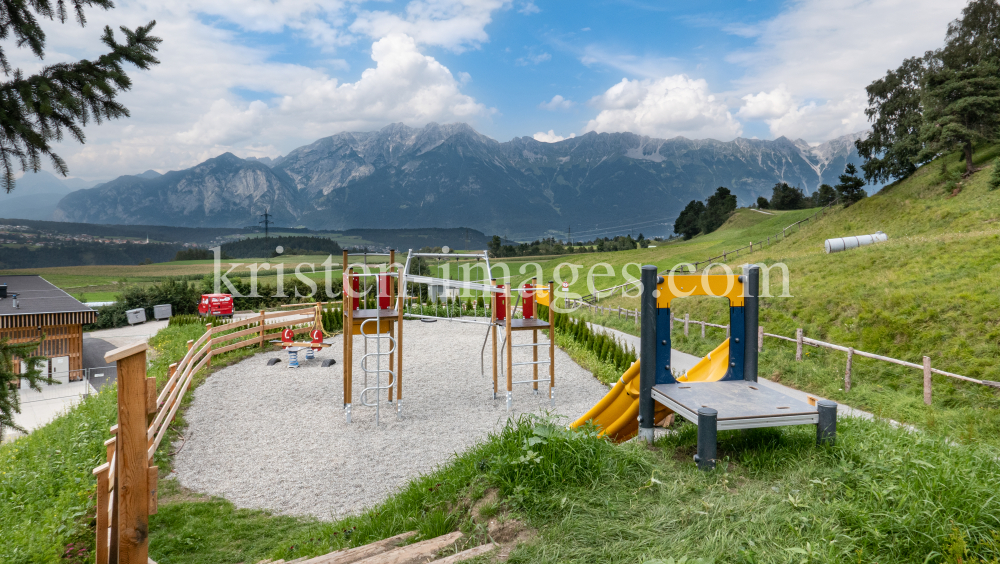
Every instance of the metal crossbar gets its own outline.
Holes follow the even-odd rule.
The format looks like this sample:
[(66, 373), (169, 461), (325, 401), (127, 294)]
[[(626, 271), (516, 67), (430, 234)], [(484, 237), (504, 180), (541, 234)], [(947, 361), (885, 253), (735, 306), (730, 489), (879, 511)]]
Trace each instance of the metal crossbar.
[(540, 379), (538, 380), (532, 380), (516, 381), (512, 381), (511, 383), (512, 385), (516, 384), (539, 383), (547, 383), (550, 381), (547, 379)]
[(550, 345), (548, 341), (544, 342), (535, 343), (521, 344), (517, 344), (511, 346), (515, 348), (520, 347), (529, 347), (546, 346)]
[(516, 362), (512, 363), (512, 366), (533, 365), (545, 364), (549, 364), (551, 362), (547, 360), (539, 360), (541, 361), (536, 361)]

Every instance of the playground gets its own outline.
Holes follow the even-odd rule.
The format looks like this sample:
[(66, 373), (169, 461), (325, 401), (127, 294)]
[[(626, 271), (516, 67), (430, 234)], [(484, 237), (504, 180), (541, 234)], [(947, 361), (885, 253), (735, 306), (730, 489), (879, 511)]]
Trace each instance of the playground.
[[(356, 386), (352, 422), (347, 424), (341, 413), (343, 364), (339, 362), (342, 336), (335, 337), (334, 346), (316, 354), (315, 360), (301, 360), (299, 369), (289, 370), (284, 362), (267, 367), (265, 359), (285, 356), (279, 352), (259, 354), (218, 371), (195, 391), (193, 403), (185, 415), (191, 432), (174, 460), (179, 484), (196, 491), (224, 497), (240, 507), (268, 509), (281, 514), (310, 515), (324, 519), (339, 518), (376, 505), (417, 476), (434, 470), (522, 414), (553, 412), (569, 420), (583, 413), (606, 393), (608, 389), (570, 359), (561, 349), (556, 350), (560, 395), (553, 409), (543, 390), (536, 395), (529, 385), (514, 389), (513, 411), (507, 412), (503, 398), (493, 400), (488, 349), (485, 375), (481, 374), (480, 353), (486, 328), (461, 323), (405, 321), (406, 346), (403, 376), (407, 386), (405, 415), (398, 419), (384, 403), (379, 426), (375, 425), (375, 407), (359, 407), (360, 386)], [(531, 360), (527, 347), (514, 349), (515, 361)], [(320, 362), (336, 353), (338, 364), (324, 369)], [(355, 359), (363, 355), (363, 343), (354, 340)]]

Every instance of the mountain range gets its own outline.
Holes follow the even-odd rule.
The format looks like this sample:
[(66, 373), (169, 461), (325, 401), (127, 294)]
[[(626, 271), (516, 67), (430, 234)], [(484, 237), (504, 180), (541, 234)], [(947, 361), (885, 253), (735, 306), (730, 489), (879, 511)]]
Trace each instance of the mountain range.
[(629, 133), (591, 133), (550, 144), (526, 136), (501, 143), (477, 132), (465, 123), (413, 128), (397, 123), (373, 132), (340, 133), (296, 149), (277, 159), (242, 159), (228, 152), (185, 170), (123, 177), (63, 196), (53, 215), (56, 220), (92, 223), (233, 227), (256, 225), (260, 214), (269, 211), (278, 225), (340, 230), (359, 228), (469, 227), (522, 240), (565, 232), (567, 226), (582, 236), (644, 231), (645, 236), (669, 234), (674, 219), (689, 200), (707, 198), (719, 185), (730, 188), (742, 206), (769, 195), (776, 181), (802, 187), (808, 194), (824, 183), (834, 184), (848, 162), (861, 163), (853, 144), (863, 133), (850, 134), (816, 146), (783, 137), (772, 140), (738, 138), (731, 141), (650, 138)]

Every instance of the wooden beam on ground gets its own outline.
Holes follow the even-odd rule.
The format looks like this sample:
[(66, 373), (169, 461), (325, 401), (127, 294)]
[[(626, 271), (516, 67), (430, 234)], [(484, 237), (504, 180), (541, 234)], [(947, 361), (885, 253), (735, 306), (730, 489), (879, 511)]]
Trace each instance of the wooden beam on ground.
[(453, 564), (474, 558), (490, 552), (497, 548), (497, 545), (493, 544), (484, 544), (452, 555), (438, 560), (434, 560), (431, 564)]
[(358, 564), (423, 564), (433, 559), (437, 552), (450, 545), (462, 538), (463, 532), (454, 532), (449, 534), (394, 549), (387, 552), (357, 561)]
[(343, 550), (306, 560), (303, 564), (349, 564), (375, 556), (389, 551), (397, 547), (404, 542), (416, 535), (417, 531), (411, 531), (362, 546), (350, 549)]

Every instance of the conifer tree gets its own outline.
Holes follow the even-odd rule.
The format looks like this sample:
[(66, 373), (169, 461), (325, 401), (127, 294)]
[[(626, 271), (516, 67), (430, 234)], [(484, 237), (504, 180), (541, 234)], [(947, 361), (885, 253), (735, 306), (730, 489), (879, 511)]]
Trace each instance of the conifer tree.
[[(4, 167), (0, 187), (9, 194), (14, 188), (17, 169), (27, 172), (40, 170), (43, 158), (48, 159), (56, 171), (64, 176), (69, 172), (65, 162), (54, 152), (52, 144), (63, 140), (67, 135), (81, 143), (85, 141), (83, 127), (92, 121), (99, 124), (107, 120), (130, 116), (128, 109), (115, 99), (119, 94), (130, 89), (132, 83), (124, 68), (127, 63), (144, 70), (160, 62), (153, 56), (161, 40), (151, 35), (155, 22), (133, 29), (119, 27), (126, 41), (118, 43), (110, 26), (104, 28), (101, 40), (109, 51), (95, 59), (49, 65), (30, 75), (11, 65), (7, 51), (0, 47), (0, 69), (8, 78), (0, 84), (0, 166)], [(65, 0), (35, 0), (0, 0), (0, 39), (14, 38), (17, 48), (27, 48), (40, 60), (44, 58), (46, 37), (39, 20), (56, 20), (64, 24), (69, 16)], [(85, 7), (93, 7), (108, 10), (114, 7), (112, 0), (70, 0), (74, 18), (79, 25), (86, 25)]]

